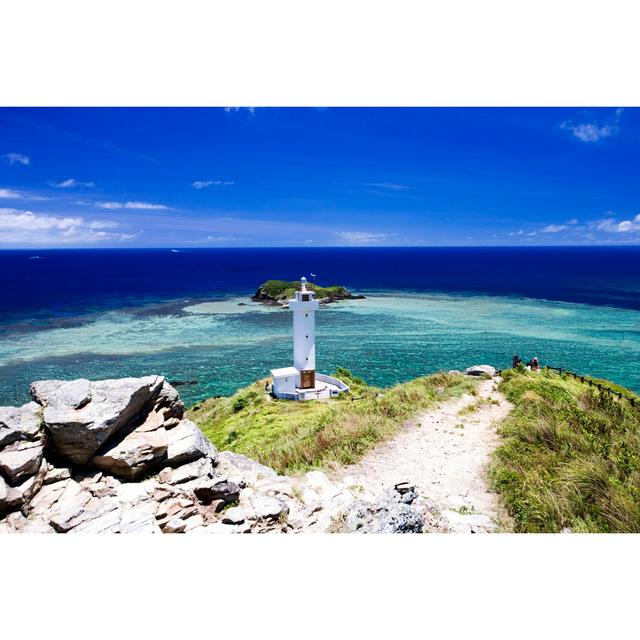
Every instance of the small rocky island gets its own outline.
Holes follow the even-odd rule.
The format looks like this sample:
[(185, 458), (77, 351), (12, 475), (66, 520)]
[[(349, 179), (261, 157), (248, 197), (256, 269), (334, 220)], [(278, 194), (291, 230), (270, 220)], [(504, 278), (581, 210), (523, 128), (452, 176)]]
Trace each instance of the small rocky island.
[[(300, 290), (300, 281), (268, 280), (260, 285), (255, 294), (251, 297), (252, 301), (261, 302), (268, 305), (281, 306), (286, 306), (289, 299), (294, 296), (294, 292)], [(364, 299), (365, 296), (351, 293), (347, 288), (341, 285), (333, 285), (325, 287), (308, 282), (308, 288), (314, 291), (316, 295), (316, 299), (322, 304), (327, 304), (345, 300)]]

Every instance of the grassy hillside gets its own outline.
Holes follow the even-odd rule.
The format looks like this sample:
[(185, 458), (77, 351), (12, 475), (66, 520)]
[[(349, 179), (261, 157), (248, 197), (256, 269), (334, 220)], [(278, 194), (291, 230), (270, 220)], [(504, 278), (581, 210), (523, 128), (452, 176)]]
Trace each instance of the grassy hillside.
[(461, 375), (453, 376), (442, 373), (420, 378), (388, 389), (372, 388), (342, 368), (336, 374), (350, 385), (353, 393), (323, 402), (296, 402), (267, 399), (264, 392), (264, 381), (259, 381), (228, 398), (211, 399), (189, 409), (189, 416), (219, 449), (226, 449), (245, 454), (283, 473), (301, 471), (334, 463), (347, 464), (355, 462), (372, 446), (399, 430), (407, 419), (418, 411), (431, 406), (439, 400), (461, 395), (465, 392), (475, 392), (477, 381)]
[[(496, 451), (490, 471), (491, 481), (514, 520), (517, 532), (557, 532), (567, 527), (576, 532), (640, 532), (640, 407), (633, 408), (626, 399), (618, 400), (579, 381), (548, 372), (536, 373), (511, 371), (503, 372), (502, 391), (516, 407), (499, 428), (505, 442)], [(627, 397), (635, 396), (628, 389), (615, 388)]]

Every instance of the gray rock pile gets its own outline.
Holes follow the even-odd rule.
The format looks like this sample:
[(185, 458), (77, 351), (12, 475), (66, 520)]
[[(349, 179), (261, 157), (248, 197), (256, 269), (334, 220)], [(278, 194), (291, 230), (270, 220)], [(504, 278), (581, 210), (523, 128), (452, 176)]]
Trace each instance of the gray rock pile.
[(423, 515), (411, 505), (417, 496), (417, 493), (413, 487), (397, 487), (387, 490), (381, 497), (374, 502), (360, 500), (353, 504), (345, 515), (343, 530), (348, 532), (371, 533), (420, 533), (424, 531), (425, 523)]
[(175, 389), (159, 376), (112, 380), (39, 381), (32, 384), (30, 391), (33, 401), (21, 407), (0, 407), (0, 532), (61, 533), (218, 533), (330, 531), (359, 532), (420, 532), (424, 525), (420, 513), (411, 507), (415, 494), (401, 488), (377, 498), (346, 482), (334, 482), (318, 470), (297, 477), (279, 476), (274, 470), (244, 456), (226, 451), (218, 452), (194, 423), (184, 418), (184, 406)]

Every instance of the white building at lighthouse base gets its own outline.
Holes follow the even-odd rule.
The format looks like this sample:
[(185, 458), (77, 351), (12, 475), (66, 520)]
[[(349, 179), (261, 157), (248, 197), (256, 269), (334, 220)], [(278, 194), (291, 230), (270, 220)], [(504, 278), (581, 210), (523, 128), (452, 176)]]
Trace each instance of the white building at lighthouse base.
[(279, 399), (296, 400), (318, 400), (336, 397), (341, 393), (348, 392), (350, 388), (345, 383), (335, 377), (316, 372), (315, 375), (315, 383), (314, 387), (304, 389), (297, 386), (297, 381), (300, 377), (300, 372), (294, 366), (271, 370), (271, 374), (273, 381), (273, 395)]

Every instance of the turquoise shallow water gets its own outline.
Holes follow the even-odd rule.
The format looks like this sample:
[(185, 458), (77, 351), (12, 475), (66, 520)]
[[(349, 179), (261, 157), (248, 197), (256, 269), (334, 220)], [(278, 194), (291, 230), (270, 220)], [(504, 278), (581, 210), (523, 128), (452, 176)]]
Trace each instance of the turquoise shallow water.
[[(640, 314), (638, 310), (526, 298), (435, 293), (415, 293), (396, 291), (364, 291), (368, 299), (338, 303), (321, 309), (317, 315), (317, 364), (320, 371), (330, 372), (339, 366), (347, 367), (371, 383), (386, 386), (441, 369), (461, 368), (480, 363), (508, 367), (514, 351), (527, 359), (535, 355), (541, 362), (607, 378), (640, 392)], [(291, 314), (286, 310), (251, 303), (247, 297), (232, 296), (216, 301), (189, 300), (162, 305), (104, 311), (43, 326), (9, 328), (0, 344), (0, 405), (26, 402), (30, 381), (45, 378), (100, 378), (159, 373), (173, 380), (195, 380), (199, 383), (179, 388), (187, 403), (215, 395), (226, 395), (256, 379), (267, 376), (270, 368), (291, 364)]]

